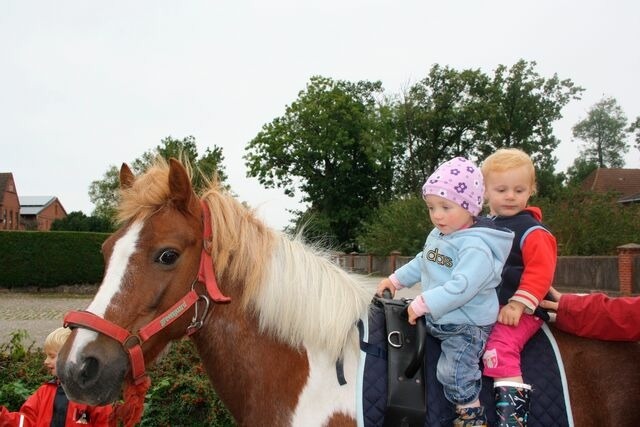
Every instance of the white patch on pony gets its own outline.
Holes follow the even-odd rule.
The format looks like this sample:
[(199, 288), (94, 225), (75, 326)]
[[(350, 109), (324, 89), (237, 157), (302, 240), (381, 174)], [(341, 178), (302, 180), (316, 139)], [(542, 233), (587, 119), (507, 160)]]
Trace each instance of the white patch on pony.
[[(301, 393), (290, 425), (301, 426), (324, 426), (332, 415), (341, 413), (356, 420), (356, 399), (357, 371), (359, 358), (357, 321), (365, 316), (372, 296), (361, 277), (346, 272), (329, 260), (328, 254), (319, 248), (310, 247), (298, 240), (291, 241), (281, 234), (272, 254), (264, 279), (251, 302), (258, 315), (260, 330), (273, 336), (294, 348), (306, 350), (309, 363), (309, 377)], [(344, 374), (348, 384), (340, 386), (336, 371), (336, 360), (344, 355)]]
[(356, 419), (356, 375), (358, 367), (358, 361), (357, 352), (352, 349), (345, 354), (344, 363), (344, 373), (347, 383), (341, 386), (338, 382), (335, 360), (329, 360), (326, 353), (315, 353), (307, 352), (309, 364), (309, 375), (308, 380), (299, 397), (298, 404), (293, 415), (291, 426), (325, 426), (333, 414), (340, 413)]
[[(141, 222), (136, 222), (129, 227), (125, 234), (116, 242), (102, 283), (96, 295), (86, 310), (102, 318), (114, 295), (119, 291), (131, 257), (136, 249), (136, 245), (143, 223)], [(88, 344), (97, 338), (98, 334), (96, 332), (83, 328), (79, 328), (77, 332), (68, 356), (69, 362), (76, 363), (76, 357), (84, 348)]]

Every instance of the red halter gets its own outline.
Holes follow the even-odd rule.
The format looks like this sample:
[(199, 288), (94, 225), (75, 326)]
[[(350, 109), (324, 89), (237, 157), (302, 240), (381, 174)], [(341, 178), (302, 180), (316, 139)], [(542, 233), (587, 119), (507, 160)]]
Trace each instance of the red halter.
[[(83, 327), (107, 335), (122, 344), (130, 359), (132, 377), (135, 384), (139, 384), (145, 381), (145, 365), (141, 345), (146, 341), (179, 318), (195, 304), (195, 312), (191, 323), (184, 334), (190, 335), (200, 329), (208, 313), (210, 298), (216, 303), (226, 303), (232, 300), (228, 297), (224, 296), (219, 289), (213, 268), (211, 253), (211, 245), (212, 233), (210, 212), (206, 203), (201, 201), (204, 228), (203, 237), (203, 248), (201, 254), (198, 277), (193, 283), (190, 291), (180, 300), (170, 308), (133, 334), (129, 331), (88, 311), (72, 311), (67, 313), (64, 318), (64, 327)], [(197, 282), (205, 283), (206, 294), (199, 294), (194, 290)], [(197, 303), (201, 300), (205, 303), (203, 313), (199, 316)]]

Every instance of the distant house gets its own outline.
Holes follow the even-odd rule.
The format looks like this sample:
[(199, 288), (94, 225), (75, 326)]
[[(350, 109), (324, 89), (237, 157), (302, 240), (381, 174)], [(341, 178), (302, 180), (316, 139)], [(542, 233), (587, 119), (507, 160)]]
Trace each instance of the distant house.
[(582, 189), (601, 193), (614, 192), (620, 195), (618, 202), (623, 204), (640, 203), (640, 169), (604, 168), (597, 168), (584, 180), (581, 186)]
[(0, 173), (0, 230), (16, 230), (20, 229), (20, 204), (12, 173)]
[(22, 196), (20, 199), (20, 215), (23, 226), (25, 230), (30, 230), (49, 231), (53, 222), (57, 219), (62, 219), (66, 217), (67, 213), (57, 197), (53, 196)]

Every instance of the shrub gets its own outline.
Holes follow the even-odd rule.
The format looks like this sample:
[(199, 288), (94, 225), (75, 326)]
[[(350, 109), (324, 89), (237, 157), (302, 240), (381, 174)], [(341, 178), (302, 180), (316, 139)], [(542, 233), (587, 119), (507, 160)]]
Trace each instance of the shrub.
[[(613, 193), (604, 194), (584, 191), (570, 187), (557, 192), (554, 198), (535, 197), (530, 200), (530, 205), (541, 207), (543, 214), (543, 223), (548, 226), (556, 238), (558, 245), (558, 254), (564, 256), (581, 256), (616, 255), (618, 246), (630, 243), (640, 243), (640, 204), (623, 205), (617, 202), (620, 196)], [(424, 203), (418, 196), (392, 201), (380, 207), (370, 223), (366, 225), (358, 240), (364, 252), (385, 256), (395, 250), (399, 250), (403, 255), (413, 255), (421, 250), (427, 234), (432, 228)]]
[(168, 353), (149, 370), (152, 383), (146, 400), (144, 416), (140, 426), (215, 426), (235, 426), (232, 418), (213, 390), (205, 373), (194, 346), (190, 340), (184, 339), (173, 343)]
[(572, 256), (616, 255), (616, 247), (629, 243), (640, 243), (640, 205), (636, 204), (628, 205), (623, 205), (617, 202), (619, 195), (611, 193), (605, 194), (590, 192), (586, 192), (573, 188), (566, 190), (554, 200), (540, 198), (532, 202), (543, 209), (544, 223), (549, 226), (555, 236), (558, 243), (559, 255)]
[(26, 347), (25, 343), (28, 339), (28, 333), (22, 329), (12, 333), (9, 343), (0, 344), (0, 405), (7, 407), (11, 411), (17, 411), (29, 395), (35, 391), (41, 384), (47, 380), (47, 371), (43, 364), (46, 354), (39, 348), (35, 348), (33, 342)]
[(410, 197), (392, 201), (378, 209), (377, 214), (373, 216), (374, 220), (364, 226), (365, 231), (357, 240), (365, 252), (380, 255), (386, 255), (396, 250), (405, 255), (414, 255), (422, 250), (427, 234), (433, 229), (424, 201), (419, 197)]

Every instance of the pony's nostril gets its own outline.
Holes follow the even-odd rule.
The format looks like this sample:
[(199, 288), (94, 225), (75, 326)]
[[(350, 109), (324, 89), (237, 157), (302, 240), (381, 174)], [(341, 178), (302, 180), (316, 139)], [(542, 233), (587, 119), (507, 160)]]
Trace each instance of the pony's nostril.
[(78, 384), (84, 388), (88, 387), (92, 385), (97, 381), (99, 368), (99, 363), (97, 359), (93, 357), (88, 357), (84, 359), (84, 360), (78, 372), (77, 378)]

